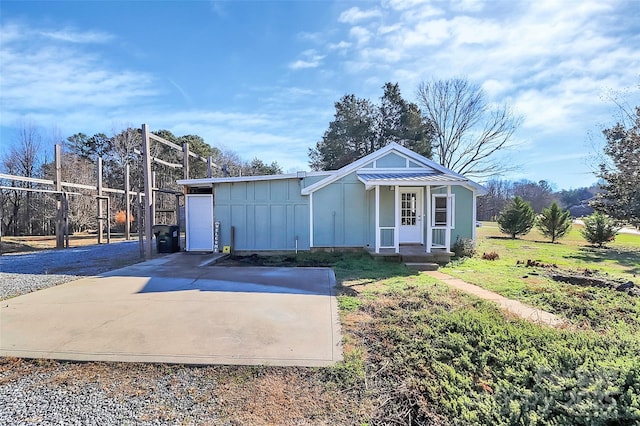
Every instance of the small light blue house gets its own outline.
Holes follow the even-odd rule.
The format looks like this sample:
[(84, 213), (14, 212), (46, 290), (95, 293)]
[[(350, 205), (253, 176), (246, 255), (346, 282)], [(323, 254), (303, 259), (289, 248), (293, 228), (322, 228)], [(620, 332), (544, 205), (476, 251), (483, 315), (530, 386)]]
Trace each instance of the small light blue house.
[(419, 247), (428, 254), (436, 250), (449, 251), (457, 238), (475, 239), (476, 197), (487, 192), (482, 186), (396, 143), (392, 143), (336, 171), (316, 172), (299, 172), (294, 174), (178, 180), (185, 187), (186, 251), (216, 251), (227, 245), (238, 251), (276, 251), (360, 248), (377, 253), (399, 253), (403, 246)]

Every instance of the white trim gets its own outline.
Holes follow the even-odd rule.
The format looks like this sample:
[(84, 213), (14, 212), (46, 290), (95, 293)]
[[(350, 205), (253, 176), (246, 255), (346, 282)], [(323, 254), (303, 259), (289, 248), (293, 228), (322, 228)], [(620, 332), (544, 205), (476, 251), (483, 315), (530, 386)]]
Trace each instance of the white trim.
[(380, 190), (379, 186), (375, 188), (375, 227), (376, 231), (375, 238), (375, 253), (380, 253), (380, 219), (379, 215), (380, 213), (379, 209), (380, 197)]
[[(465, 184), (469, 181), (440, 181), (418, 180), (414, 181), (408, 180), (381, 180), (376, 182), (371, 182), (365, 183), (365, 189), (370, 190), (377, 186), (428, 186), (436, 184), (440, 185), (457, 186), (455, 185), (467, 187), (471, 192), (474, 189)], [(362, 179), (358, 179), (362, 182)]]
[(313, 210), (313, 194), (309, 194), (309, 230), (310, 234), (309, 236), (310, 246), (310, 250), (314, 245), (314, 231)]
[(431, 187), (427, 185), (426, 190), (426, 196), (427, 200), (426, 203), (426, 207), (427, 211), (425, 215), (427, 229), (426, 248), (426, 253), (431, 253), (433, 236), (432, 232), (433, 232), (431, 224)]
[[(394, 142), (392, 142), (384, 147), (342, 168), (331, 173), (331, 175), (301, 190), (302, 195), (307, 195), (310, 193), (322, 188), (359, 169), (371, 162), (376, 161), (390, 152), (394, 151), (402, 156), (407, 157), (414, 162), (431, 168), (442, 173), (451, 175), (465, 180), (471, 187), (480, 191), (486, 191), (486, 189), (480, 185), (445, 167)], [(387, 185), (393, 185), (393, 183), (387, 183)]]
[(451, 217), (456, 213), (451, 213), (452, 209), (450, 205), (451, 201), (452, 201), (451, 186), (447, 186), (447, 206), (448, 210), (447, 225), (445, 233), (445, 245), (447, 250), (451, 250)]
[[(296, 179), (301, 179), (296, 172), (296, 173), (272, 175), (245, 176), (229, 177), (202, 178), (200, 179), (186, 179), (176, 180), (177, 184), (188, 186), (202, 186), (215, 183), (263, 181), (273, 180)], [(312, 172), (305, 172), (307, 177), (322, 176), (327, 176), (333, 173), (325, 171), (323, 172), (316, 171)]]
[(476, 215), (477, 209), (477, 202), (476, 195), (475, 191), (473, 192), (472, 193), (472, 240), (475, 244), (476, 240), (476, 229), (477, 213)]
[[(435, 193), (431, 195), (432, 199), (432, 203), (431, 207), (432, 211), (432, 215), (430, 225), (431, 223), (432, 228), (437, 229), (444, 229), (450, 225), (450, 206), (449, 202), (450, 200), (448, 194), (435, 194)], [(447, 214), (446, 221), (444, 225), (440, 224), (436, 224), (435, 220), (436, 198), (446, 198), (446, 206)]]
[(399, 238), (400, 216), (400, 187), (396, 185), (395, 188), (394, 201), (395, 199), (394, 218), (395, 218), (394, 223), (395, 228), (394, 231), (394, 243), (395, 253), (399, 253), (400, 250), (399, 245)]

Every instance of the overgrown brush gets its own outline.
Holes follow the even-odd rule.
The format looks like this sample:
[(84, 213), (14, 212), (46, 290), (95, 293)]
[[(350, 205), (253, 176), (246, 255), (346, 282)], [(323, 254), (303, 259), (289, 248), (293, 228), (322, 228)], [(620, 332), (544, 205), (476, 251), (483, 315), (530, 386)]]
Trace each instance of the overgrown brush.
[(379, 297), (364, 300), (359, 309), (373, 319), (361, 324), (353, 324), (351, 332), (363, 341), (368, 355), (365, 382), (369, 392), (379, 403), (371, 421), (375, 424), (453, 424), (594, 425), (603, 424), (631, 425), (640, 422), (640, 342), (637, 337), (560, 330), (534, 325), (521, 320), (509, 322), (493, 304), (458, 295), (456, 300), (439, 286), (423, 285), (409, 290), (389, 292)]

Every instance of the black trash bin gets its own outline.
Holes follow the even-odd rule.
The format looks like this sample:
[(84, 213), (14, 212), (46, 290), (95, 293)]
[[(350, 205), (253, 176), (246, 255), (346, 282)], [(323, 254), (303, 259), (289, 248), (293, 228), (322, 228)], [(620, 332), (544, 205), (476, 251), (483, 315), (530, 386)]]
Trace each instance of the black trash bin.
[(180, 238), (178, 225), (153, 225), (153, 232), (156, 238), (157, 253), (171, 253), (179, 251), (179, 242)]

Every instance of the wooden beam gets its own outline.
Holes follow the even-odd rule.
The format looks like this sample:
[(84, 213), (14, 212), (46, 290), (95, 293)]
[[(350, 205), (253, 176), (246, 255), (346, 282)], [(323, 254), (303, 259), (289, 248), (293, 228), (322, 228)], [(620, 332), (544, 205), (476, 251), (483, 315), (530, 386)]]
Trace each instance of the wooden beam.
[[(172, 163), (163, 160), (156, 157), (150, 157), (152, 161), (172, 168), (180, 168), (184, 166), (182, 164)], [(143, 155), (141, 151), (134, 149), (133, 151), (134, 153), (139, 155)]]
[(47, 185), (55, 185), (55, 181), (53, 180), (34, 178), (0, 173), (0, 179), (36, 183)]
[(185, 180), (189, 179), (189, 152), (190, 154), (189, 148), (189, 144), (184, 142), (183, 147), (183, 166), (184, 178)]

